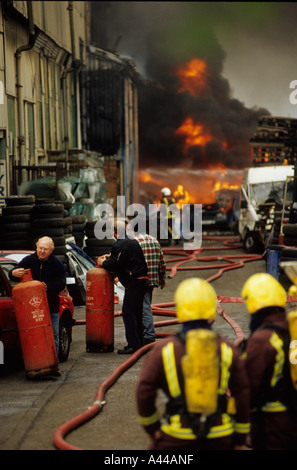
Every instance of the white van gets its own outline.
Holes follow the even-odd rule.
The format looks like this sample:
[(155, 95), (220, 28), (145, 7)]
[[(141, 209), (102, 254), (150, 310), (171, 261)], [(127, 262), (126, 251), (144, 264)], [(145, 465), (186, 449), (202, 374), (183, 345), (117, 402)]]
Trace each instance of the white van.
[(239, 233), (242, 240), (245, 251), (250, 253), (256, 252), (263, 243), (260, 232), (260, 220), (262, 216), (260, 213), (260, 206), (266, 203), (271, 203), (273, 206), (273, 200), (278, 207), (283, 205), (284, 190), (287, 176), (294, 176), (294, 167), (289, 165), (281, 165), (279, 166), (273, 166), (253, 167), (244, 170), (241, 188), (241, 204), (238, 228)]

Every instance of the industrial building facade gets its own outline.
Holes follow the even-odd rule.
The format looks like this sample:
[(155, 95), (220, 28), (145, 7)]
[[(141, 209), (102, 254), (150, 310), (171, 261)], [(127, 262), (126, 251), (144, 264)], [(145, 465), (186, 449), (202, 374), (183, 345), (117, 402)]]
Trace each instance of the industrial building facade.
[(110, 179), (117, 182), (112, 188), (111, 200), (119, 194), (126, 195), (128, 205), (137, 197), (137, 180), (135, 176), (138, 166), (137, 121), (137, 100), (136, 73), (132, 65), (114, 54), (103, 51), (90, 45), (90, 32), (91, 2), (69, 1), (0, 1), (0, 206), (7, 195), (16, 194), (19, 182), (29, 177), (27, 169), (57, 163), (64, 165), (66, 172), (69, 167), (87, 167), (90, 153), (97, 156), (112, 174)]

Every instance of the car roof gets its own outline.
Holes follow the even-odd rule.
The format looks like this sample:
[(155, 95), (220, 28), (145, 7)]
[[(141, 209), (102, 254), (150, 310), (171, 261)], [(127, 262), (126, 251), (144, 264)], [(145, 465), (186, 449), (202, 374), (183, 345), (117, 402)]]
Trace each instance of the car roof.
[(16, 263), (16, 261), (10, 258), (6, 257), (1, 257), (0, 255), (0, 261), (1, 263), (6, 262), (12, 263), (10, 262)]
[(10, 259), (19, 262), (25, 257), (33, 253), (34, 253), (34, 251), (22, 250), (0, 250), (0, 257), (4, 259)]

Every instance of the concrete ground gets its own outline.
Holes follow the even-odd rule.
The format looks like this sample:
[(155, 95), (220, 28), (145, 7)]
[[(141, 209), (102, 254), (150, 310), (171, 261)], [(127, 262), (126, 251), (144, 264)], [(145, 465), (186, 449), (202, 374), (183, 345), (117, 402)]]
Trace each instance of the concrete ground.
[[(53, 436), (63, 425), (87, 410), (93, 405), (98, 389), (105, 380), (110, 378), (112, 373), (120, 367), (124, 369), (117, 380), (107, 391), (104, 396), (106, 403), (97, 415), (67, 435), (59, 444), (59, 448), (69, 444), (77, 448), (88, 450), (145, 450), (148, 445), (148, 439), (138, 422), (135, 399), (135, 388), (140, 369), (146, 357), (146, 352), (132, 365), (127, 367), (131, 356), (118, 355), (116, 350), (126, 345), (122, 318), (118, 315), (115, 319), (114, 353), (86, 353), (85, 338), (85, 325), (76, 325), (73, 329), (73, 340), (68, 361), (60, 365), (61, 376), (57, 380), (34, 382), (27, 380), (23, 369), (15, 370), (0, 378), (0, 450), (54, 450), (58, 447), (53, 443)], [(242, 249), (236, 245), (226, 245), (226, 240), (204, 239), (202, 246), (202, 251), (196, 259), (184, 265), (185, 270), (178, 270), (175, 276), (167, 279), (167, 285), (164, 290), (154, 289), (153, 304), (173, 302), (174, 293), (180, 281), (188, 277), (197, 276), (209, 279), (219, 271), (219, 266), (224, 266), (241, 261), (245, 255)], [(211, 280), (218, 296), (239, 297), (244, 282), (252, 273), (266, 271), (265, 260), (248, 261), (241, 267), (223, 272), (217, 279)], [(227, 303), (221, 305), (228, 316), (238, 324), (246, 337), (249, 333), (249, 316), (243, 303)], [(218, 316), (213, 327), (232, 341), (236, 339), (235, 331), (226, 320)], [(75, 307), (75, 320), (85, 320), (85, 307)], [(177, 325), (156, 328), (157, 333), (177, 331)], [(181, 256), (166, 254), (167, 267), (170, 268), (175, 264), (168, 261)], [(158, 315), (154, 320), (158, 322), (172, 318)], [(223, 256), (228, 256), (227, 260), (222, 260)], [(159, 405), (163, 406), (162, 396)], [(120, 306), (116, 306), (116, 311), (120, 310)]]

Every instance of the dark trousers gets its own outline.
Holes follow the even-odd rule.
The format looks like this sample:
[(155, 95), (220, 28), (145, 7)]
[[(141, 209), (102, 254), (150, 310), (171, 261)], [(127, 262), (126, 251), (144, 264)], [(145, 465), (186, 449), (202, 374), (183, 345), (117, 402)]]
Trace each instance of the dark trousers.
[(129, 348), (138, 349), (143, 346), (143, 333), (142, 318), (143, 300), (146, 289), (148, 285), (148, 279), (136, 279), (130, 283), (128, 287), (125, 288), (125, 293), (123, 301), (122, 315), (125, 327), (126, 338)]
[(252, 446), (254, 450), (297, 450), (297, 417), (293, 415), (291, 416), (289, 412), (274, 412), (266, 413), (257, 412), (252, 413), (251, 430)]
[(208, 450), (233, 450), (233, 435), (217, 438), (209, 439), (203, 438), (191, 440), (182, 439), (178, 439), (170, 436), (161, 431), (161, 435), (160, 438), (150, 443), (148, 450), (185, 450), (195, 450), (199, 451)]

